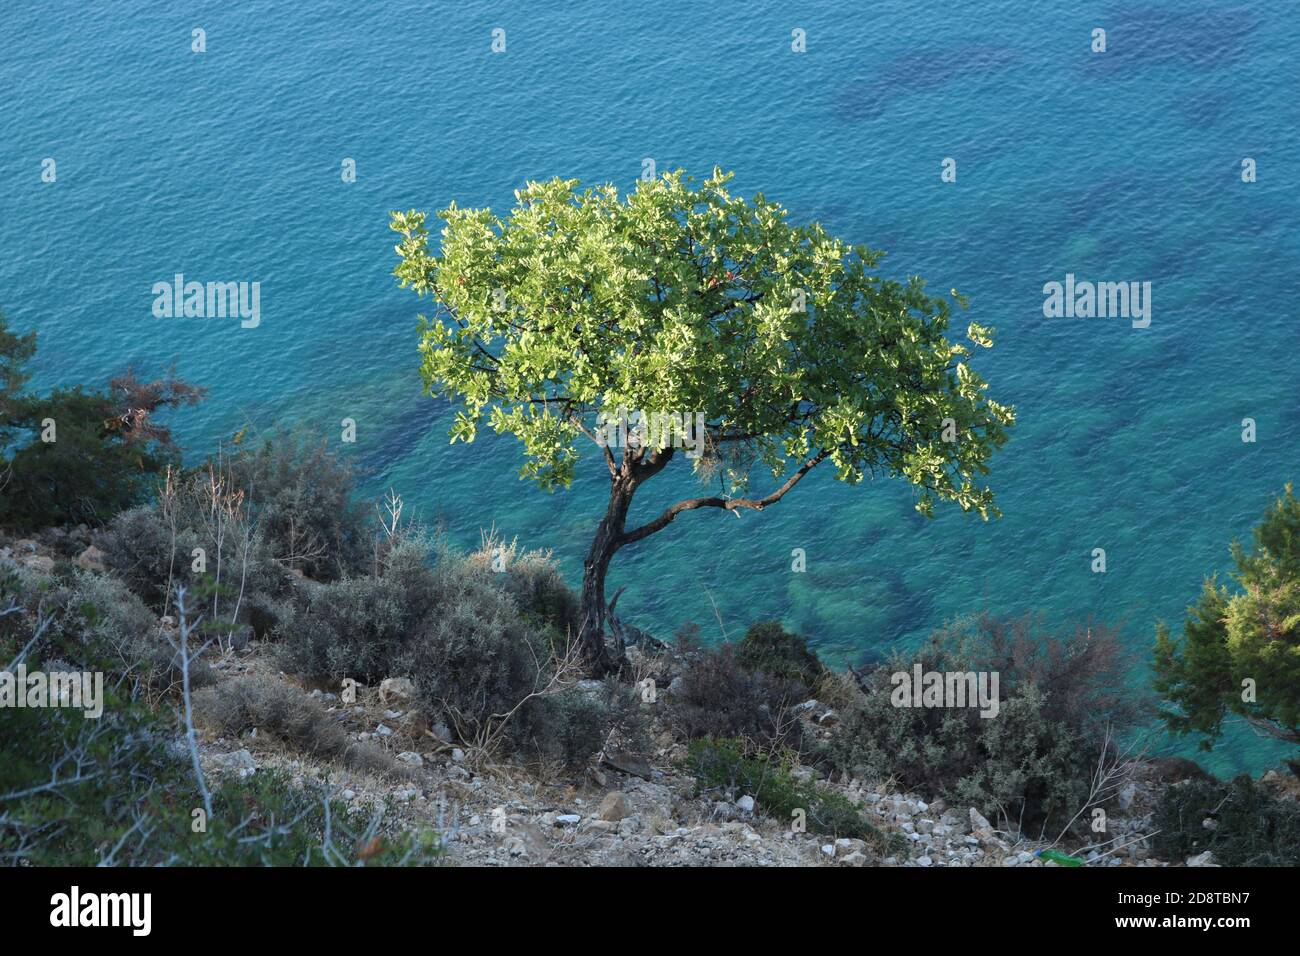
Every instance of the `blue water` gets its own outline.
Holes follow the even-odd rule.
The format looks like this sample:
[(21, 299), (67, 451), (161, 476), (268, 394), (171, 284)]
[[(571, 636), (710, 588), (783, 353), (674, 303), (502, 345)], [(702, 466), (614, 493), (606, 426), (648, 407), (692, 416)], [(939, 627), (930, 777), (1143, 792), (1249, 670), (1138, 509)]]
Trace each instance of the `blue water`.
[[(818, 473), (766, 514), (695, 513), (616, 559), (611, 585), (628, 585), (620, 610), (660, 634), (689, 619), (721, 637), (710, 596), (732, 637), (753, 620), (779, 616), (837, 661), (917, 641), (948, 617), (973, 611), (1042, 612), (1051, 624), (1095, 618), (1121, 625), (1140, 682), (1156, 619), (1178, 621), (1205, 573), (1228, 568), (1227, 541), (1247, 533), (1273, 493), (1299, 475), (1300, 409), (1292, 358), (1299, 344), (1295, 164), (1300, 152), (1296, 4), (934, 2), (697, 4), (401, 2), (7, 3), (0, 25), (0, 304), (16, 327), (40, 330), (36, 383), (98, 382), (131, 363), (148, 372), (170, 364), (211, 393), (176, 423), (194, 457), (243, 425), (299, 424), (336, 434), (344, 416), (359, 423), (352, 456), (371, 494), (392, 486), (467, 545), (491, 524), (529, 547), (552, 547), (573, 579), (603, 503), (602, 467), (594, 457), (571, 492), (550, 496), (518, 481), (514, 441), (488, 436), (469, 446), (447, 444), (448, 406), (420, 397), (414, 315), (429, 306), (394, 286), (390, 209), (507, 204), (523, 181), (559, 175), (632, 188), (646, 158), (704, 176), (715, 163), (735, 171), (738, 192), (762, 192), (847, 239), (888, 250), (885, 269), (969, 294), (972, 319), (999, 328), (998, 346), (979, 363), (997, 399), (1016, 405), (1020, 421), (992, 476), (1005, 517), (989, 525), (954, 511), (927, 522), (913, 513), (911, 491), (896, 481), (847, 488)], [(1151, 280), (1154, 319), (1144, 331), (1119, 320), (1043, 319), (1041, 286), (1070, 272), (1092, 280)], [(192, 279), (261, 281), (262, 322), (153, 318), (151, 286), (179, 271)], [(1235, 733), (1206, 762), (1219, 772), (1271, 766), (1286, 749)], [(648, 485), (637, 514), (649, 515), (692, 485), (680, 471)], [(1108, 30), (1108, 53), (1089, 52), (1092, 27)], [(958, 182), (940, 182), (940, 160), (957, 158)], [(1108, 573), (1090, 573), (1092, 548), (1106, 548)], [(1259, 182), (1241, 182), (1240, 160), (1257, 159)], [(790, 573), (793, 547), (807, 550), (808, 573)], [(792, 28), (807, 30), (808, 53), (790, 52)], [(1239, 440), (1245, 416), (1258, 421), (1258, 443)], [(207, 53), (190, 52), (192, 28), (206, 29)], [(490, 52), (492, 28), (506, 29), (506, 52)], [(44, 158), (57, 160), (57, 182), (40, 182)], [(341, 182), (342, 159), (356, 160), (357, 182)]]

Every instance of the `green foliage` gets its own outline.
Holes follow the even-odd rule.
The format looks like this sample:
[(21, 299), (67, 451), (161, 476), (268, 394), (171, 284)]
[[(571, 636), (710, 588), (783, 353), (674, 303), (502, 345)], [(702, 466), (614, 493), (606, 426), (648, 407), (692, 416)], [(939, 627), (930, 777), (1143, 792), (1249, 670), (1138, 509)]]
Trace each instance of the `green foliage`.
[[(1252, 550), (1234, 542), (1230, 550), (1236, 567), (1235, 589), (1207, 579), (1197, 602), (1188, 609), (1181, 640), (1175, 639), (1163, 623), (1158, 626), (1154, 652), (1155, 688), (1171, 706), (1160, 714), (1174, 732), (1205, 734), (1200, 747), (1209, 750), (1221, 733), (1224, 719), (1233, 714), (1244, 718), (1255, 727), (1277, 738), (1300, 743), (1300, 505), (1290, 487), (1269, 506), (1262, 523), (1254, 529)], [(1253, 682), (1254, 700), (1246, 693), (1247, 681)]]
[[(40, 620), (45, 622), (40, 639), (28, 649), (28, 661), (56, 662), (76, 670), (103, 671), (114, 682), (124, 678), (128, 685), (162, 689), (179, 679), (178, 662), (152, 614), (126, 586), (111, 576), (96, 574), (64, 565), (49, 576), (26, 570), (21, 581), (15, 574), (11, 595), (25, 613), (0, 619), (0, 659), (6, 661), (32, 638)], [(210, 668), (201, 660), (192, 665), (191, 680), (193, 686), (203, 686), (212, 680)], [(0, 608), (5, 606), (6, 588), (0, 586)], [(0, 563), (0, 577), (6, 576), (6, 567)]]
[(1218, 864), (1230, 866), (1300, 866), (1300, 803), (1274, 796), (1243, 774), (1230, 783), (1197, 780), (1173, 786), (1164, 792), (1153, 813), (1153, 852), (1162, 859), (1179, 860), (1211, 850)]
[(240, 448), (226, 463), (232, 485), (246, 492), (251, 520), (256, 523), (273, 556), (286, 567), (302, 571), (310, 578), (329, 581), (363, 569), (372, 554), (366, 516), (353, 499), (353, 479), (350, 469), (322, 441), (315, 443), (285, 431), (252, 449)]
[[(104, 427), (121, 411), (116, 401), (110, 396), (77, 388), (61, 389), (44, 398), (24, 397), (11, 403), (7, 425), (29, 439), (8, 459), (9, 483), (0, 499), (0, 525), (25, 530), (84, 523), (100, 524), (142, 499), (171, 458), (163, 448), (130, 446)], [(38, 438), (48, 419), (54, 422), (56, 440), (47, 442)]]
[[(26, 366), (36, 352), (37, 338), (35, 331), (22, 335), (10, 331), (4, 314), (0, 311), (0, 454), (2, 454), (12, 439), (10, 421), (16, 414), (15, 402), (19, 399), (29, 377), (26, 371)], [(3, 488), (3, 475), (0, 475), (0, 488)]]
[(429, 542), (414, 536), (401, 538), (385, 556), (379, 577), (347, 578), (314, 588), (308, 602), (278, 631), (280, 664), (291, 672), (335, 680), (346, 677), (372, 683), (391, 676), (410, 676), (416, 688), (415, 705), (432, 720), (447, 721), (449, 728), (468, 742), (504, 724), (504, 739), (526, 758), (577, 765), (600, 748), (609, 729), (626, 717), (624, 709), (607, 695), (594, 697), (574, 689), (532, 697), (547, 686), (565, 646), (552, 623), (523, 612), (514, 595), (554, 594), (558, 575), (532, 566), (516, 577), (494, 572), (484, 552), (463, 556), (441, 547), (433, 564)]
[[(622, 199), (613, 185), (579, 191), (575, 180), (531, 183), (516, 193), (517, 205), (507, 216), (452, 205), (438, 214), (444, 223), (439, 253), (430, 253), (424, 212), (393, 213), (390, 227), (401, 235), (395, 272), (402, 286), (436, 297), (444, 313), (422, 327), (422, 374), (430, 392), (459, 401), (451, 440), (472, 441), (483, 423), (524, 443), (523, 475), (548, 488), (570, 485), (579, 456), (576, 443), (602, 410), (702, 412), (708, 425), (710, 455), (695, 460), (700, 469), (724, 447), (739, 453), (726, 472), (730, 494), (744, 488), (751, 462), (762, 462), (776, 476), (821, 454), (833, 463), (839, 479), (853, 484), (874, 473), (899, 474), (918, 487), (918, 508), (928, 514), (936, 500), (951, 500), (984, 516), (995, 513), (992, 492), (981, 484), (991, 454), (1005, 442), (1014, 412), (984, 396), (986, 385), (968, 364), (972, 348), (946, 340), (950, 303), (927, 295), (919, 278), (900, 283), (874, 274), (882, 253), (832, 239), (819, 225), (792, 227), (783, 208), (759, 195), (750, 202), (727, 193), (729, 175), (717, 171), (698, 187), (679, 171), (640, 184)], [(991, 330), (971, 324), (966, 337), (975, 347), (991, 346)], [(949, 419), (959, 440), (942, 440)]]
[(882, 852), (893, 852), (900, 848), (887, 840), (880, 830), (866, 820), (861, 811), (844, 795), (817, 787), (813, 781), (800, 781), (791, 774), (793, 759), (764, 753), (750, 754), (744, 742), (737, 739), (709, 739), (693, 740), (689, 746), (687, 770), (696, 776), (698, 791), (718, 789), (753, 796), (756, 806), (778, 821), (793, 823), (797, 811), (804, 811), (808, 832), (866, 840)]
[[(1038, 630), (1031, 620), (1007, 621), (982, 618), (961, 622), (935, 635), (915, 656), (897, 655), (862, 676), (865, 691), (826, 748), (825, 757), (843, 773), (871, 780), (893, 779), (909, 790), (941, 795), (953, 802), (978, 807), (987, 817), (1003, 816), (1026, 826), (1066, 821), (1088, 801), (1091, 777), (1110, 733), (1119, 733), (1135, 710), (1112, 690), (1121, 685), (1123, 658), (1115, 632), (1094, 626), (1065, 639)], [(978, 707), (926, 707), (894, 706), (892, 674), (903, 673), (909, 682), (916, 663), (926, 672), (998, 672), (1000, 705), (996, 717), (983, 718)]]
[(750, 626), (737, 648), (737, 659), (744, 667), (762, 672), (781, 679), (797, 681), (809, 688), (815, 688), (823, 677), (825, 669), (815, 653), (807, 647), (807, 638), (785, 631), (778, 621), (757, 622)]
[(36, 351), (36, 333), (21, 335), (9, 331), (5, 317), (0, 313), (0, 491), (0, 525), (23, 531), (81, 523), (100, 524), (144, 498), (165, 468), (180, 457), (167, 429), (158, 425), (153, 415), (164, 408), (195, 404), (204, 393), (171, 375), (153, 382), (140, 382), (131, 371), (109, 382), (105, 392), (89, 391), (82, 386), (59, 388), (44, 398), (23, 392), (28, 378), (25, 367)]
[(204, 834), (192, 832), (192, 811), (203, 805), (186, 758), (175, 744), (177, 730), (139, 704), (118, 697), (106, 688), (110, 698), (104, 716), (95, 721), (70, 710), (0, 709), (0, 860), (11, 865), (142, 865), (239, 866), (428, 864), (437, 858), (442, 848), (432, 833), (411, 834), (391, 841), (372, 841), (373, 833), (354, 830), (343, 804), (329, 801), (322, 790), (296, 786), (282, 774), (260, 771), (246, 780), (227, 778), (213, 783), (213, 815)]
[(604, 747), (612, 730), (626, 738), (639, 730), (642, 722), (636, 703), (635, 690), (611, 680), (594, 690), (582, 687), (571, 687), (557, 694), (536, 699), (520, 714), (517, 725), (511, 729), (511, 739), (524, 755), (536, 762), (560, 766), (572, 771), (584, 767), (594, 755)]

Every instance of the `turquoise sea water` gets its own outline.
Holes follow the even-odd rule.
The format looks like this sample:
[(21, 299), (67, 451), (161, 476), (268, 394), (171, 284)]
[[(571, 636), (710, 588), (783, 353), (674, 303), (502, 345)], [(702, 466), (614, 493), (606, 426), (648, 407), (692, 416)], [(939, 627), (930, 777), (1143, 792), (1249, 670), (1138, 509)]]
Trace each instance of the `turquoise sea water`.
[[(847, 239), (889, 250), (884, 269), (969, 294), (972, 319), (998, 328), (998, 346), (979, 364), (998, 399), (1016, 405), (1020, 421), (992, 476), (1006, 517), (989, 525), (956, 512), (921, 520), (905, 485), (885, 481), (850, 489), (819, 473), (764, 515), (695, 514), (616, 558), (610, 584), (629, 586), (620, 610), (660, 634), (689, 619), (718, 636), (710, 594), (732, 636), (753, 619), (781, 617), (837, 662), (916, 641), (957, 613), (1038, 611), (1059, 625), (1090, 616), (1122, 626), (1139, 682), (1156, 619), (1178, 621), (1205, 573), (1228, 568), (1227, 541), (1246, 532), (1284, 482), (1300, 477), (1297, 301), (1300, 11), (1295, 3), (923, 2), (694, 4), (415, 2), (8, 3), (0, 23), (0, 301), (14, 326), (40, 330), (37, 385), (102, 380), (131, 362), (147, 372), (168, 365), (210, 389), (210, 400), (178, 421), (180, 435), (196, 457), (250, 420), (260, 429), (282, 422), (336, 432), (343, 416), (359, 423), (352, 455), (371, 494), (392, 486), (466, 545), (490, 524), (530, 547), (552, 547), (574, 580), (604, 500), (598, 460), (568, 494), (547, 495), (517, 481), (517, 450), (508, 438), (447, 445), (448, 406), (420, 396), (414, 314), (428, 306), (394, 286), (389, 209), (508, 204), (523, 181), (559, 175), (632, 188), (646, 158), (704, 176), (715, 163), (735, 170), (738, 192), (762, 192)], [(1070, 273), (1088, 279), (1152, 281), (1151, 328), (1111, 319), (1044, 319), (1042, 285)], [(179, 271), (191, 279), (260, 281), (262, 322), (153, 318), (151, 286)], [(1206, 762), (1219, 772), (1268, 766), (1285, 750), (1236, 733)], [(656, 478), (636, 507), (647, 516), (692, 486), (683, 473)], [(1090, 31), (1107, 29), (1108, 53), (1090, 53)], [(808, 573), (789, 572), (793, 547), (807, 550)], [(1242, 417), (1257, 419), (1259, 442), (1241, 442)], [(958, 182), (940, 182), (941, 159), (958, 160)], [(1258, 183), (1241, 182), (1242, 157), (1258, 161)], [(1108, 573), (1090, 573), (1094, 547), (1107, 549)], [(807, 53), (790, 52), (792, 29), (807, 31)], [(191, 53), (192, 28), (206, 30), (207, 53)], [(506, 29), (506, 52), (491, 53), (492, 29)], [(356, 160), (357, 182), (341, 182), (342, 159)], [(41, 183), (43, 159), (56, 159), (57, 181)]]

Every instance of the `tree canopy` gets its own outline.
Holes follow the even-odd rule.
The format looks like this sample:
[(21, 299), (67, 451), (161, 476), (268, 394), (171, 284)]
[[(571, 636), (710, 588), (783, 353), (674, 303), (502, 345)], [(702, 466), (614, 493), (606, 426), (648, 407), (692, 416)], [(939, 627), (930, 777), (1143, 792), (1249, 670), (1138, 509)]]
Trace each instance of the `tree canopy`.
[(1237, 588), (1219, 584), (1215, 578), (1206, 579), (1198, 601), (1188, 609), (1181, 640), (1175, 639), (1163, 623), (1158, 626), (1155, 647), (1155, 687), (1173, 707), (1162, 712), (1161, 717), (1174, 732), (1204, 734), (1203, 749), (1209, 749), (1222, 732), (1224, 720), (1235, 715), (1271, 736), (1300, 743), (1300, 505), (1288, 484), (1283, 494), (1270, 505), (1261, 524), (1253, 530), (1253, 546), (1249, 551), (1237, 541), (1231, 546)]
[[(750, 203), (727, 192), (730, 175), (717, 170), (698, 187), (680, 171), (640, 183), (624, 198), (613, 185), (580, 190), (573, 179), (526, 184), (508, 216), (451, 205), (442, 212), (441, 251), (430, 252), (424, 212), (393, 213), (400, 285), (437, 298), (441, 312), (431, 321), (422, 316), (422, 372), (429, 392), (459, 401), (451, 440), (472, 441), (481, 425), (518, 437), (525, 449), (523, 475), (550, 489), (572, 482), (584, 435), (597, 441), (596, 416), (602, 409), (702, 413), (706, 424), (705, 452), (692, 464), (722, 473), (727, 497), (743, 494), (754, 463), (765, 465), (777, 479), (829, 459), (839, 479), (853, 484), (877, 473), (902, 475), (919, 490), (917, 507), (928, 515), (937, 500), (950, 500), (985, 517), (996, 513), (992, 492), (982, 481), (990, 454), (1005, 442), (1013, 411), (985, 396), (986, 384), (968, 363), (972, 348), (992, 345), (992, 330), (970, 323), (964, 345), (945, 338), (951, 315), (948, 299), (929, 296), (921, 279), (889, 280), (874, 273), (883, 253), (832, 238), (819, 225), (791, 226), (785, 209), (759, 194)], [(618, 464), (607, 446), (603, 448), (612, 471)]]

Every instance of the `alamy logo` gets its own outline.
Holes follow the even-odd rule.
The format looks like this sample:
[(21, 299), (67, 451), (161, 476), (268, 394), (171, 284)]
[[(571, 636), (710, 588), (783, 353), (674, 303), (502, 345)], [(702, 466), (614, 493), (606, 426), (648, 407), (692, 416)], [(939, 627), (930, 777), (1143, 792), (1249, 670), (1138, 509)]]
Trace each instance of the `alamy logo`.
[(1133, 328), (1148, 328), (1151, 322), (1152, 294), (1150, 281), (1106, 282), (1076, 281), (1074, 274), (1068, 272), (1063, 283), (1051, 281), (1043, 285), (1044, 300), (1043, 315), (1048, 318), (1129, 318)]
[(260, 281), (212, 282), (186, 281), (183, 274), (175, 274), (173, 282), (161, 281), (155, 283), (151, 289), (155, 299), (151, 310), (156, 318), (213, 318), (240, 317), (242, 328), (256, 328), (260, 323)]
[(81, 894), (78, 886), (73, 885), (69, 894), (61, 893), (51, 896), (50, 926), (62, 928), (91, 927), (130, 927), (136, 937), (149, 936), (151, 931), (151, 893), (93, 893)]
[(596, 429), (596, 440), (601, 446), (658, 449), (670, 447), (685, 448), (687, 458), (699, 458), (703, 452), (706, 425), (704, 413), (627, 411), (621, 408), (615, 412), (603, 411), (599, 413)]
[(979, 707), (981, 718), (995, 718), (1000, 710), (998, 672), (950, 672), (924, 671), (919, 663), (914, 665), (912, 672), (894, 672), (889, 680), (894, 686), (890, 702), (896, 707), (957, 708)]
[(103, 672), (58, 672), (28, 671), (21, 662), (14, 671), (0, 670), (0, 708), (62, 708), (81, 709), (85, 718), (98, 719), (103, 714)]

